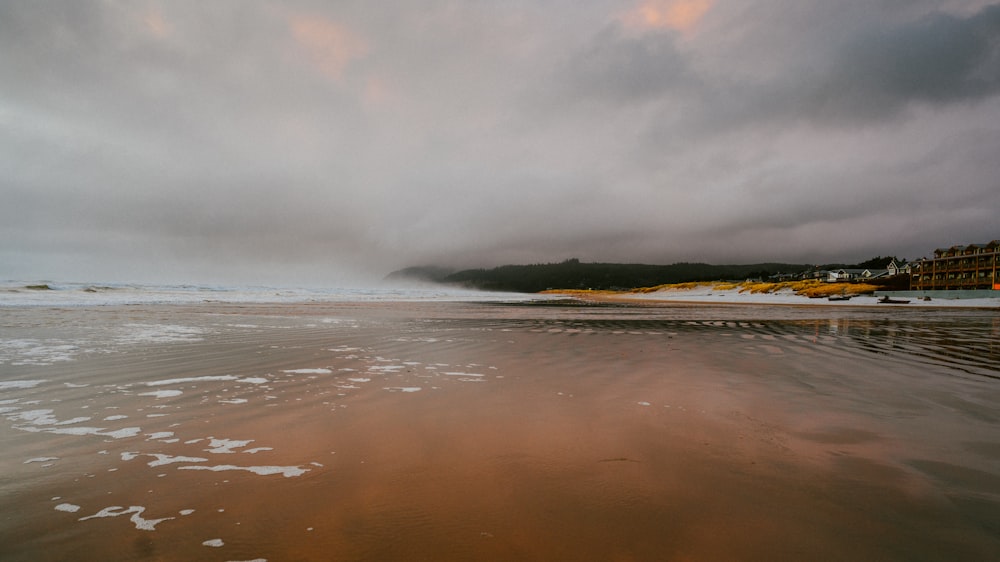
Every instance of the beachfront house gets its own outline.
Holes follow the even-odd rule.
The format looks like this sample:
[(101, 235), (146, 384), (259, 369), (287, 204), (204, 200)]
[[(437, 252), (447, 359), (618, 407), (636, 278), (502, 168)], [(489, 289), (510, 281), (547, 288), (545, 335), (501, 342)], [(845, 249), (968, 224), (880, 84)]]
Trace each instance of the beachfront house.
[(911, 264), (907, 262), (897, 263), (894, 258), (887, 266), (888, 275), (893, 277), (897, 275), (909, 275), (912, 269)]
[(987, 244), (973, 244), (965, 246), (954, 246), (944, 249), (935, 249), (934, 258), (918, 260), (913, 266), (910, 275), (910, 289), (923, 291), (928, 290), (1000, 290), (1000, 240), (994, 240)]
[(833, 270), (828, 273), (827, 282), (842, 282), (865, 281), (885, 277), (889, 275), (889, 270), (869, 269), (843, 269)]

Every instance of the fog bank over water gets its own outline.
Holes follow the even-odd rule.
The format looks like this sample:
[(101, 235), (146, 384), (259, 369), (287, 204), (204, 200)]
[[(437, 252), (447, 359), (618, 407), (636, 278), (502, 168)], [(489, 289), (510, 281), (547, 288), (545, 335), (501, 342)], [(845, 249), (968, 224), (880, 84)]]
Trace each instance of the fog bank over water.
[(882, 254), (917, 259), (938, 247), (996, 240), (995, 217), (1000, 201), (1000, 3), (976, 0), (733, 2), (711, 0), (378, 4), (367, 2), (149, 2), (121, 4), (87, 1), (11, 1), (0, 6), (0, 279), (35, 279), (320, 284), (363, 284), (408, 265), (433, 264), (460, 268), (561, 261), (758, 263), (852, 263)]

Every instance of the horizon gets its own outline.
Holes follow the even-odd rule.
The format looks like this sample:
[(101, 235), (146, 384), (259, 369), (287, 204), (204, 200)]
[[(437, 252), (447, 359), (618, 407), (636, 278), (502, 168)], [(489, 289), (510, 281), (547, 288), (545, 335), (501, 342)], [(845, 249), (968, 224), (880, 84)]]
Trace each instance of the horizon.
[(886, 255), (875, 255), (866, 259), (835, 262), (821, 262), (811, 261), (795, 262), (773, 261), (746, 261), (722, 263), (709, 262), (704, 260), (676, 261), (665, 263), (608, 261), (587, 261), (576, 258), (569, 258), (553, 261), (526, 263), (510, 263), (476, 266), (444, 266), (437, 264), (408, 265), (378, 274), (343, 277), (337, 282), (329, 283), (307, 279), (287, 281), (278, 280), (271, 282), (260, 279), (255, 282), (243, 282), (222, 276), (195, 278), (171, 278), (167, 277), (145, 278), (140, 276), (131, 278), (88, 277), (22, 277), (0, 276), (0, 283), (22, 284), (27, 283), (86, 285), (94, 284), (181, 287), (188, 286), (192, 287), (263, 288), (321, 290), (326, 289), (359, 289), (385, 287), (407, 287), (435, 282), (406, 279), (389, 279), (394, 275), (413, 269), (438, 268), (448, 270), (449, 274), (473, 270), (490, 270), (505, 267), (522, 267), (556, 265), (572, 261), (582, 264), (668, 266), (685, 264), (706, 265), (717, 267), (737, 267), (773, 265), (805, 266), (815, 268), (830, 266), (853, 266), (872, 260), (893, 258), (902, 263), (912, 263), (928, 257), (911, 258), (890, 254)]
[(733, 263), (714, 263), (702, 261), (690, 261), (663, 263), (587, 261), (572, 258), (551, 262), (501, 264), (476, 267), (445, 267), (434, 264), (410, 265), (386, 272), (381, 277), (353, 278), (344, 283), (329, 284), (320, 282), (262, 283), (242, 283), (216, 279), (140, 279), (31, 277), (27, 278), (0, 277), (0, 283), (29, 284), (109, 285), (138, 286), (191, 287), (200, 288), (296, 289), (314, 290), (335, 289), (409, 288), (438, 285), (435, 281), (402, 278), (390, 279), (393, 275), (412, 270), (439, 268), (455, 273), (474, 270), (490, 270), (505, 267), (524, 267), (557, 265), (575, 260), (584, 265), (610, 265), (633, 266), (638, 265), (660, 267), (688, 264), (718, 267), (738, 267), (774, 265), (804, 266), (814, 268), (830, 266), (848, 266), (857, 265), (869, 260), (895, 258), (901, 263), (911, 263), (923, 258), (911, 259), (890, 255), (886, 256), (874, 256), (865, 260), (829, 263), (756, 261)]
[(570, 4), (447, 2), (401, 4), (229, 1), (206, 4), (192, 1), (109, 4), (95, 0), (0, 3), (0, 278), (299, 286), (358, 286), (419, 263), (466, 269), (564, 261), (568, 255), (589, 263), (851, 263), (890, 252), (914, 261), (942, 247), (991, 242), (1000, 196), (1000, 2), (977, 0), (794, 2), (691, 0), (590, 1)]

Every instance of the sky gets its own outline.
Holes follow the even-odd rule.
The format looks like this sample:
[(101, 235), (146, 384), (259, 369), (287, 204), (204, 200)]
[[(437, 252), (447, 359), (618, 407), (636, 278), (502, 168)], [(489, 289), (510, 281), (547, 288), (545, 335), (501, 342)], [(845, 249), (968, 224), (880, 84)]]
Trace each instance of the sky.
[(419, 2), (1, 0), (0, 5), (0, 279), (331, 284), (365, 282), (406, 266), (433, 264), (461, 268), (563, 261), (757, 263), (854, 263), (876, 256), (925, 257), (936, 248), (1000, 239), (1000, 2), (968, 0), (532, 0), (430, 0)]

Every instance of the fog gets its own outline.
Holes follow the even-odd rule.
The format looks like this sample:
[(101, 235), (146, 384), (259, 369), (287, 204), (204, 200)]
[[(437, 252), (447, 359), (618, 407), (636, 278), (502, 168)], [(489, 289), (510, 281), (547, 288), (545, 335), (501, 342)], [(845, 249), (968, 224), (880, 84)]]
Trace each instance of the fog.
[(881, 254), (916, 259), (939, 247), (1000, 239), (1000, 2), (903, 0), (476, 2), (115, 2), (70, 0), (0, 2), (0, 278), (74, 280), (342, 284), (377, 279), (395, 269), (424, 263), (458, 267), (579, 260), (648, 263), (856, 262)]

